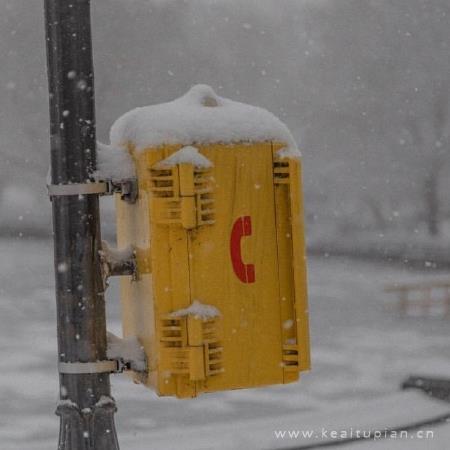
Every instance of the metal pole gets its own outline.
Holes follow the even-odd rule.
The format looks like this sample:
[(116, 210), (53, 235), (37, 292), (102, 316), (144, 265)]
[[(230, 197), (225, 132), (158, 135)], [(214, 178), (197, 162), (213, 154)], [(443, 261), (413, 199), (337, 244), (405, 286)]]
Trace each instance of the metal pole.
[[(51, 162), (52, 184), (87, 183), (96, 165), (95, 143), (94, 86), (90, 16), (90, 0), (45, 0), (47, 49), (50, 102)], [(99, 205), (98, 195), (85, 194), (76, 196), (57, 196), (53, 198), (54, 255), (57, 305), (57, 323), (59, 362), (93, 362), (106, 360), (106, 329), (104, 291), (100, 269), (98, 250), (100, 246)], [(56, 412), (60, 417), (59, 450), (119, 450), (114, 423), (115, 402), (110, 395), (109, 373), (70, 374), (60, 373), (60, 401)]]

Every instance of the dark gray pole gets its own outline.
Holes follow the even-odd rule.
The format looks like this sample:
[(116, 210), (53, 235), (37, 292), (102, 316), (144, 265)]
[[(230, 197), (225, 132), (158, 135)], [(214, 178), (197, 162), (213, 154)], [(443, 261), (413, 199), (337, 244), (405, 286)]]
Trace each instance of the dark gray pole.
[[(95, 143), (94, 86), (90, 18), (90, 0), (45, 0), (49, 89), (50, 95), (51, 161), (52, 185), (90, 182), (90, 176), (96, 165)], [(99, 211), (98, 195), (53, 196), (53, 215), (59, 363), (86, 363), (106, 360), (106, 330), (104, 292), (100, 269), (98, 250), (100, 246)], [(109, 373), (60, 373), (60, 403), (56, 411), (61, 419), (59, 450), (115, 450), (119, 448), (114, 423), (115, 404), (110, 395)]]

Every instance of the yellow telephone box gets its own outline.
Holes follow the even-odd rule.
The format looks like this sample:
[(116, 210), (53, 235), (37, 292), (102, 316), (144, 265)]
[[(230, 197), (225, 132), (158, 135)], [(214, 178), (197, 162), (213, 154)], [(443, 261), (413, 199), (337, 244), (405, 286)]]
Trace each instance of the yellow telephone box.
[(194, 145), (186, 147), (182, 144), (162, 145), (137, 150), (135, 143), (128, 141), (127, 145), (136, 165), (139, 193), (137, 203), (129, 204), (117, 199), (118, 233), (118, 247), (132, 245), (137, 251), (137, 276), (123, 278), (121, 288), (124, 336), (136, 335), (145, 349), (148, 362), (148, 373), (144, 378), (136, 373), (136, 378), (155, 389), (158, 394), (182, 397), (194, 397), (199, 393), (293, 382), (298, 379), (299, 373), (310, 368), (308, 313), (306, 286), (306, 269), (300, 160), (282, 154), (286, 143), (270, 141)]

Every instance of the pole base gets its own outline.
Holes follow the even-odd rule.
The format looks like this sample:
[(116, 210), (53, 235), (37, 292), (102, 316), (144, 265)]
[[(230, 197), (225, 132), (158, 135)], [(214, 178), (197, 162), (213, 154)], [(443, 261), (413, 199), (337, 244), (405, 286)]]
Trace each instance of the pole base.
[(56, 414), (61, 418), (58, 450), (119, 450), (119, 446), (114, 423), (114, 414), (117, 410), (114, 399), (107, 397), (102, 397), (100, 401), (92, 408), (86, 408), (80, 411), (79, 406), (69, 400), (65, 400), (60, 403), (56, 410)]

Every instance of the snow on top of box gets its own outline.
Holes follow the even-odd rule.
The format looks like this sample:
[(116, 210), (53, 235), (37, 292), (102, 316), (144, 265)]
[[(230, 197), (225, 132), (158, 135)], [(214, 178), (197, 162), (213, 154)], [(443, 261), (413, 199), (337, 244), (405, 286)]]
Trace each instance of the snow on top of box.
[(137, 108), (126, 113), (113, 124), (110, 134), (111, 146), (116, 147), (123, 147), (129, 142), (133, 143), (138, 151), (150, 147), (156, 147), (166, 144), (179, 144), (188, 146), (198, 144), (274, 141), (285, 143), (289, 150), (289, 154), (301, 155), (289, 130), (280, 120), (267, 110), (257, 107), (237, 102), (218, 96), (210, 86), (204, 85), (195, 85), (185, 95), (173, 101), (166, 103)]

